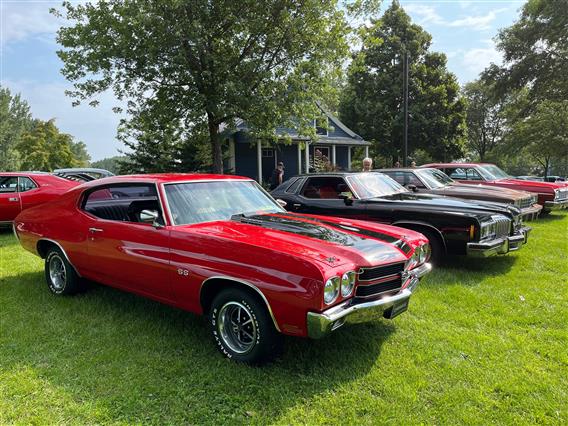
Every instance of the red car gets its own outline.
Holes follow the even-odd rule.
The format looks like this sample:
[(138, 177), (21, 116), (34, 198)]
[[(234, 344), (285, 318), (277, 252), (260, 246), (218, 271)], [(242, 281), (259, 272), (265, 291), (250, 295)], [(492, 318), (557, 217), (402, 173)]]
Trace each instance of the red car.
[(525, 191), (534, 193), (538, 195), (538, 204), (543, 206), (542, 213), (547, 213), (553, 210), (568, 208), (568, 185), (561, 182), (556, 183), (532, 181), (517, 179), (509, 175), (494, 164), (486, 163), (436, 163), (421, 166), (421, 168), (436, 168), (441, 170), (453, 179), (461, 183), (491, 185), (512, 189)]
[(71, 294), (81, 290), (85, 278), (141, 295), (198, 314), (208, 315), (212, 334), (219, 349), (226, 356), (242, 362), (259, 363), (276, 355), (281, 344), (281, 334), (319, 338), (342, 326), (347, 318), (366, 311), (377, 311), (390, 320), (407, 309), (409, 299), (420, 278), (432, 268), (428, 262), (430, 249), (426, 238), (420, 233), (395, 227), (341, 219), (288, 213), (253, 180), (236, 176), (168, 174), (111, 177), (83, 184), (48, 205), (23, 211), (15, 220), (15, 231), (23, 247), (45, 259), (45, 274), (49, 290), (56, 295)]
[(58, 197), (65, 192), (79, 184), (70, 180), (47, 173), (35, 172), (13, 172), (11, 173), (0, 173), (0, 225), (10, 225), (18, 214), (23, 210), (52, 200)]

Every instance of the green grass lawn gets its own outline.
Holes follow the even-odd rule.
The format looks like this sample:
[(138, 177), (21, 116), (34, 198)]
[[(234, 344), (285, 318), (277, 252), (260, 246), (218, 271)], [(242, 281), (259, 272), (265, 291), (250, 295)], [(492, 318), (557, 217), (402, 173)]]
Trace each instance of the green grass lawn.
[(57, 298), (49, 294), (44, 281), (42, 260), (22, 250), (11, 233), (0, 233), (0, 424), (104, 423), (205, 424), (289, 424), (293, 423), (442, 424), (568, 424), (568, 400), (568, 213), (554, 213), (551, 217), (534, 222), (529, 244), (516, 254), (482, 260), (459, 258), (428, 275), (411, 301), (409, 311), (391, 322), (381, 319), (362, 324), (346, 325), (324, 341), (287, 338), (284, 356), (264, 369), (234, 364), (218, 354), (202, 318), (99, 285), (81, 296)]

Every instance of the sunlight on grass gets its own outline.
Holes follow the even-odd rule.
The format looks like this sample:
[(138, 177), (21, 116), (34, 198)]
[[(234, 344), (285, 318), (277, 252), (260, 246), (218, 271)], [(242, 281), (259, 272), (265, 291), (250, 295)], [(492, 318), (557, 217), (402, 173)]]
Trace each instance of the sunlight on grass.
[(284, 357), (264, 368), (250, 368), (225, 360), (216, 351), (202, 318), (105, 287), (97, 286), (77, 297), (59, 298), (49, 295), (44, 282), (42, 261), (20, 248), (11, 233), (0, 234), (0, 423), (73, 423), (240, 424), (354, 423), (409, 424), (425, 423), (446, 424), (505, 424), (567, 424), (568, 376), (568, 279), (568, 213), (557, 213), (530, 225), (534, 228), (527, 246), (517, 253), (484, 260), (457, 258), (427, 276), (411, 302), (409, 311), (394, 321), (378, 320), (361, 324), (349, 324), (321, 342), (288, 338)]

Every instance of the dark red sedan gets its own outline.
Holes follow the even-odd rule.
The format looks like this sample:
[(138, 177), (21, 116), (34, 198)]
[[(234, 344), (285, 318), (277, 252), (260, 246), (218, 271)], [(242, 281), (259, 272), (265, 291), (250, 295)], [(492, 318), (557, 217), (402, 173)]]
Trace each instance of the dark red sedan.
[(79, 184), (70, 180), (47, 173), (37, 172), (15, 172), (9, 173), (5, 172), (0, 174), (0, 225), (10, 225), (18, 214), (25, 209), (50, 201), (58, 197), (65, 192)]
[(142, 175), (115, 177), (89, 182), (70, 191), (48, 205), (23, 211), (15, 221), (16, 233), (23, 247), (45, 259), (45, 274), (49, 290), (56, 295), (73, 294), (83, 289), (85, 278), (109, 285), (196, 313), (208, 315), (213, 338), (223, 355), (239, 361), (257, 363), (275, 356), (280, 348), (282, 334), (315, 338), (321, 337), (342, 326), (346, 320), (362, 312), (377, 311), (390, 320), (407, 309), (409, 299), (421, 277), (430, 270), (428, 241), (422, 234), (406, 229), (351, 220), (288, 213), (253, 180), (234, 176), (202, 175)]
[(530, 192), (534, 193), (538, 195), (538, 204), (543, 206), (543, 213), (547, 213), (553, 210), (568, 208), (568, 184), (561, 182), (556, 183), (546, 182), (530, 181), (517, 179), (509, 175), (494, 164), (486, 163), (435, 163), (421, 166), (421, 168), (435, 168), (441, 170), (451, 178), (461, 183), (489, 185)]

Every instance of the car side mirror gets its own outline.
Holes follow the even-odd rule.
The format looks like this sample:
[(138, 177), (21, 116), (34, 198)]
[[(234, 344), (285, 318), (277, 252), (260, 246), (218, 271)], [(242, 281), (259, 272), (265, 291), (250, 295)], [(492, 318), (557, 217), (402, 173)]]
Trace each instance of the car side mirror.
[(407, 187), (406, 188), (411, 191), (414, 192), (418, 192), (418, 188), (415, 186), (417, 185), (409, 184), (405, 186)]
[(164, 226), (164, 225), (157, 210), (142, 210), (139, 215), (140, 221), (141, 223), (145, 223), (150, 224), (155, 228), (160, 228)]
[(276, 199), (276, 201), (281, 207), (285, 208), (287, 206), (287, 202), (281, 199)]
[(351, 206), (353, 203), (353, 199), (351, 195), (345, 194), (343, 193), (339, 195), (339, 198), (343, 200), (346, 206)]

